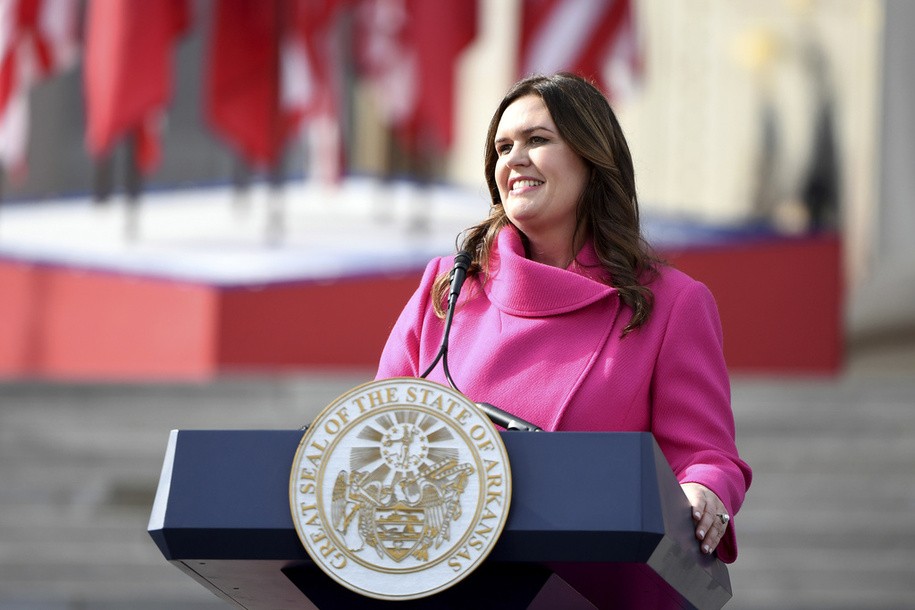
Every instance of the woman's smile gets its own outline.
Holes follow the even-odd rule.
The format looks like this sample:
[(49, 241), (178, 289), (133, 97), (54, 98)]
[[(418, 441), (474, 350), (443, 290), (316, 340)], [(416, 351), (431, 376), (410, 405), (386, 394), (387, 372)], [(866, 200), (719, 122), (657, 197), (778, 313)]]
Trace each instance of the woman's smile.
[(540, 186), (545, 183), (541, 180), (532, 179), (530, 178), (521, 177), (519, 178), (514, 178), (509, 181), (510, 194), (515, 195), (521, 194), (521, 193)]

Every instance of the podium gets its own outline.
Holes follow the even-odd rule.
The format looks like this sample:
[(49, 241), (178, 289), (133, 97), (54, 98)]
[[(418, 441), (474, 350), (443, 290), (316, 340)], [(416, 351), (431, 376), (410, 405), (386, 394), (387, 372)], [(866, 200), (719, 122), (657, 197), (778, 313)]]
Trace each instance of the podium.
[(502, 536), (483, 565), (447, 591), (422, 599), (399, 602), (382, 601), (357, 595), (335, 582), (311, 561), (297, 535), (290, 513), (289, 486), (292, 463), (303, 432), (294, 430), (171, 431), (148, 531), (166, 559), (221, 598), (239, 608), (277, 610), (311, 608), (475, 608), (587, 609), (592, 608), (720, 608), (732, 597), (727, 567), (714, 557), (702, 554), (695, 538), (689, 505), (651, 433), (543, 432), (501, 432), (512, 467), (512, 504)]

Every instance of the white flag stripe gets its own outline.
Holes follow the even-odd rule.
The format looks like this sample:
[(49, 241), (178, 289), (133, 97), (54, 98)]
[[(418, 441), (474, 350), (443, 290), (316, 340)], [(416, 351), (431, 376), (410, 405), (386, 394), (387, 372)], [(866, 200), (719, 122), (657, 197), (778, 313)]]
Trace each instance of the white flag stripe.
[(25, 160), (28, 118), (28, 96), (25, 89), (21, 89), (12, 95), (0, 116), (0, 165), (15, 170), (20, 169)]
[(565, 69), (576, 63), (584, 47), (590, 40), (604, 13), (610, 9), (611, 3), (588, 0), (565, 0), (557, 5), (535, 36), (529, 49), (524, 66), (524, 73), (551, 73)]
[(77, 41), (75, 35), (77, 24), (79, 3), (72, 0), (44, 0), (41, 9), (38, 26), (44, 39), (48, 41), (52, 54), (52, 63), (50, 73), (68, 68), (75, 63), (78, 51)]
[[(0, 0), (0, 60), (11, 63), (12, 90), (4, 107), (0, 107), (0, 165), (12, 169), (15, 174), (25, 169), (28, 134), (29, 108), (29, 89), (39, 79), (53, 74), (74, 64), (78, 51), (76, 31), (79, 3), (69, 0), (45, 0), (40, 6), (34, 30), (17, 31), (21, 26), (17, 18), (18, 0)], [(50, 51), (49, 65), (42, 67), (38, 52), (38, 43), (40, 39)]]
[(304, 43), (298, 36), (285, 36), (281, 46), (281, 55), (280, 104), (281, 108), (294, 111), (306, 108), (316, 93), (315, 75), (309, 55)]

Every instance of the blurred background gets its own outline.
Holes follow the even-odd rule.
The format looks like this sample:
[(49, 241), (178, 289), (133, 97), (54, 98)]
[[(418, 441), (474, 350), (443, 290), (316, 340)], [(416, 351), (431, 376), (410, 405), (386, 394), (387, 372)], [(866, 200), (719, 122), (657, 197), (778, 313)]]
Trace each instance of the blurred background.
[(632, 149), (647, 236), (666, 258), (710, 286), (721, 310), (741, 452), (756, 472), (745, 506), (735, 521), (741, 540), (740, 560), (731, 567), (735, 608), (901, 608), (915, 598), (915, 312), (914, 172), (915, 4), (905, 0), (259, 0), (0, 0), (0, 608), (211, 608), (222, 603), (163, 559), (144, 530), (171, 428), (298, 428), (344, 390), (370, 379), (387, 333), (430, 257), (453, 252), (456, 235), (488, 213), (481, 154), (489, 118), (510, 84), (527, 73), (572, 70), (594, 79), (615, 107)]

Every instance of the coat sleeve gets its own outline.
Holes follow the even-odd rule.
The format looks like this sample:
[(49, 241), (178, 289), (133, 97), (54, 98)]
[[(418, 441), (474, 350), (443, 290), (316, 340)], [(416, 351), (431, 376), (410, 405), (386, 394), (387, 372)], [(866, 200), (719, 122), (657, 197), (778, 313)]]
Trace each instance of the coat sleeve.
[(389, 336), (382, 352), (376, 379), (382, 379), (394, 377), (416, 377), (424, 371), (419, 370), (423, 356), (423, 331), (430, 319), (436, 319), (431, 300), (431, 288), (444, 262), (441, 257), (428, 262), (418, 287), (400, 314)]
[[(719, 315), (712, 295), (702, 283), (692, 281), (679, 291), (668, 315), (667, 325), (659, 350), (652, 382), (652, 431), (680, 483), (693, 482), (706, 486), (717, 494), (733, 517), (739, 510), (752, 478), (751, 468), (738, 456), (735, 438), (735, 424), (730, 402), (730, 385), (723, 354), (723, 339)], [(732, 562), (738, 557), (734, 523), (732, 519), (717, 550), (718, 556), (722, 561)]]

